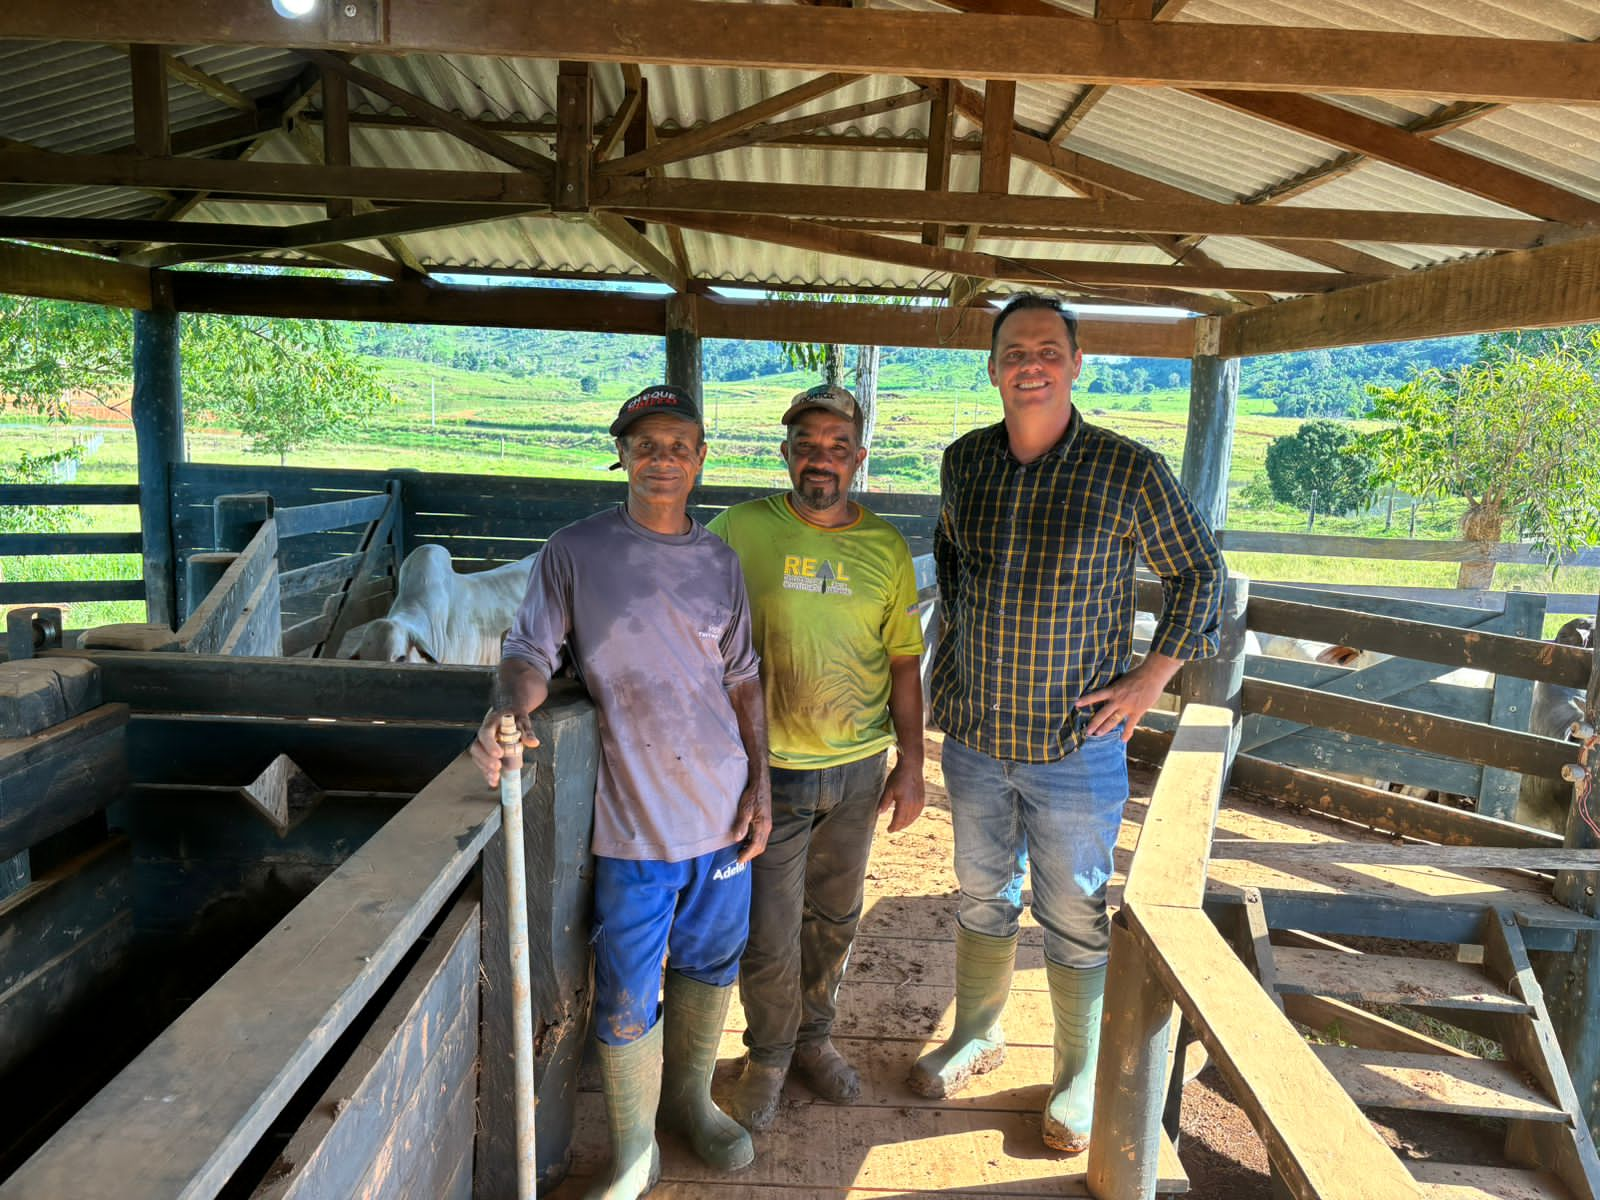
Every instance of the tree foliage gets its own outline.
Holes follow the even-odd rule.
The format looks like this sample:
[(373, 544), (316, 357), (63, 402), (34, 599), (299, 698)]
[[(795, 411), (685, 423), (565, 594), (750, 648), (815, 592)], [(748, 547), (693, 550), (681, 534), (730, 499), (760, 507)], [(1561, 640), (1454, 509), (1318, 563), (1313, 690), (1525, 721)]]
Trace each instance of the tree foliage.
[[(242, 431), (252, 452), (283, 454), (359, 422), (393, 397), (368, 359), (353, 351), (344, 328), (335, 322), (184, 314), (181, 324), (185, 408), (195, 418), (217, 420)], [(132, 318), (127, 312), (90, 305), (0, 296), (0, 391), (6, 402), (29, 407), (53, 419), (66, 419), (72, 393), (89, 393), (105, 401), (128, 392), (132, 383)]]
[(1338, 514), (1360, 511), (1370, 500), (1373, 462), (1356, 448), (1356, 436), (1346, 426), (1330, 421), (1307, 421), (1294, 434), (1275, 438), (1266, 451), (1265, 472), (1274, 500), (1301, 508), (1311, 506), (1313, 493), (1318, 510)]
[[(1425, 369), (1397, 388), (1373, 388), (1374, 416), (1391, 424), (1360, 439), (1377, 464), (1374, 482), (1390, 482), (1416, 497), (1461, 497), (1469, 503), (1461, 525), (1468, 540), (1499, 541), (1508, 520), (1556, 559), (1600, 539), (1600, 333), (1554, 338), (1533, 354), (1512, 343), (1498, 342), (1484, 358), (1452, 371)], [(1487, 586), (1486, 574), (1463, 572), (1463, 586)]]

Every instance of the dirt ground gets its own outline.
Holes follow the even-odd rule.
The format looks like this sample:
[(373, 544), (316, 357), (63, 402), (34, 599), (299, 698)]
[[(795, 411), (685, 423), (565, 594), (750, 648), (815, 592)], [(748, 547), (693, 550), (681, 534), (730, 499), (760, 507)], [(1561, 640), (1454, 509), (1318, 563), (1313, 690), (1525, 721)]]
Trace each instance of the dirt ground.
[[(863, 921), (840, 995), (835, 1041), (863, 1073), (863, 1098), (853, 1107), (826, 1105), (791, 1079), (775, 1130), (756, 1136), (757, 1163), (735, 1179), (710, 1173), (672, 1136), (662, 1137), (663, 1182), (651, 1195), (706, 1200), (800, 1200), (808, 1198), (1088, 1195), (1083, 1176), (1087, 1157), (1056, 1154), (1041, 1145), (1039, 1117), (1051, 1072), (1052, 1023), (1039, 928), (1025, 912), (1012, 991), (1003, 1019), (1009, 1044), (1006, 1062), (953, 1100), (931, 1101), (915, 1097), (904, 1084), (906, 1071), (919, 1054), (948, 1031), (953, 1014), (954, 924), (958, 901), (949, 813), (935, 736), (928, 745), (928, 806), (922, 818), (900, 835), (878, 835), (868, 870)], [(1275, 1195), (1264, 1146), (1214, 1067), (1206, 1067), (1184, 1087), (1178, 1155), (1192, 1196), (1212, 1200), (1270, 1200)], [(1482, 1161), (1500, 1138), (1481, 1122), (1405, 1119), (1379, 1131), (1403, 1156), (1438, 1157), (1451, 1162)], [(556, 1191), (554, 1200), (577, 1196), (608, 1158), (600, 1096), (580, 1095), (573, 1178)], [(1290, 840), (1321, 839), (1325, 826), (1226, 806), (1217, 826), (1219, 839), (1284, 835)], [(1155, 776), (1136, 768), (1109, 899), (1115, 905)], [(713, 1094), (726, 1095), (739, 1070), (744, 1019), (736, 997), (726, 1021)]]

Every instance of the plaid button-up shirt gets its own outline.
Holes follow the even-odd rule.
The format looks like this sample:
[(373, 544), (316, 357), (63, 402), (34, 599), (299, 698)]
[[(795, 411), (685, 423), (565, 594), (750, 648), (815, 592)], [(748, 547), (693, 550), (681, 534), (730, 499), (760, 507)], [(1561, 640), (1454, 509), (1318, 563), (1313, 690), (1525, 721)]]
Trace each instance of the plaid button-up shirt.
[(1159, 454), (1129, 439), (1084, 422), (1075, 408), (1062, 441), (1034, 462), (1022, 464), (1011, 455), (1004, 423), (972, 432), (946, 448), (941, 471), (942, 508), (934, 543), (944, 627), (931, 680), (932, 716), (947, 735), (993, 757), (1031, 763), (1056, 761), (1081, 745), (1084, 714), (1074, 717), (1073, 701), (1108, 684), (1132, 667), (1136, 557), (1162, 578), (1165, 606), (1150, 649), (1184, 660), (1216, 654), (1224, 563), (1214, 538)]

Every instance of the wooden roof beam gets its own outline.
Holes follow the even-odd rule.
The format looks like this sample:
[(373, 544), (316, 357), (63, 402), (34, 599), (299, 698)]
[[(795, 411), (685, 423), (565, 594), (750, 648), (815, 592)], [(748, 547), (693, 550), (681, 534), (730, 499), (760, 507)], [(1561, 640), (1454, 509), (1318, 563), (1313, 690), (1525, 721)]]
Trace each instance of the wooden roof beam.
[(1254, 355), (1600, 321), (1600, 237), (1588, 237), (1545, 247), (1453, 263), (1325, 296), (1300, 298), (1224, 319), (1220, 331), (1224, 356)]
[(323, 70), (337, 75), (494, 158), (526, 171), (547, 173), (553, 170), (554, 164), (550, 158), (518, 143), (484, 131), (467, 118), (436, 105), (373, 73), (355, 66), (339, 55), (319, 50), (305, 50), (305, 57)]
[[(865, 9), (823, 9), (678, 0), (619, 0), (575, 8), (563, 0), (475, 0), (455, 5), (389, 4), (386, 24), (355, 37), (367, 53), (429, 52), (707, 66), (1076, 82), (1117, 86), (1213, 87), (1358, 95), (1426, 95), (1444, 100), (1600, 104), (1600, 48), (1586, 44), (1517, 39), (1472, 37), (1321, 28), (1150, 21), (1080, 22), (1069, 30), (1048, 16), (991, 15), (980, 38), (962, 14)], [(295, 22), (278, 17), (268, 5), (219, 6), (212, 0), (156, 0), (141, 6), (96, 5), (90, 20), (75, 5), (11, 4), (0, 8), (0, 38), (338, 48), (352, 45), (352, 32), (339, 33), (337, 12), (324, 14), (325, 21)]]
[(151, 272), (146, 269), (90, 256), (0, 242), (0, 293), (91, 303), (127, 308), (148, 309), (152, 301)]
[[(1066, 187), (1094, 196), (1124, 196), (1137, 199), (1191, 203), (1202, 202), (1193, 193), (1053, 144), (1020, 127), (1013, 134), (1013, 153), (1034, 164)], [(1261, 236), (1255, 240), (1325, 266), (1357, 274), (1398, 274), (1401, 269), (1378, 257), (1326, 240), (1310, 239), (1290, 244)], [(954, 101), (959, 112), (969, 120), (976, 119), (982, 108), (976, 92), (962, 85), (955, 85)], [(1163, 243), (1160, 248), (1172, 254), (1175, 248)]]
[(1514, 170), (1311, 97), (1275, 93), (1212, 90), (1193, 93), (1209, 101), (1459, 189), (1531, 215), (1577, 225), (1600, 223), (1600, 203)]
[[(184, 311), (509, 328), (539, 328), (656, 335), (664, 333), (666, 297), (609, 292), (491, 286), (396, 284), (303, 277), (255, 276), (190, 271), (169, 274), (175, 303)], [(698, 299), (701, 336), (752, 340), (865, 341), (888, 345), (987, 350), (993, 308), (964, 308), (958, 315), (937, 307), (731, 299), (703, 294)], [(1086, 317), (1080, 319), (1080, 341), (1096, 353), (1175, 358), (1189, 358), (1195, 345), (1192, 320)]]
[(726, 138), (759, 125), (776, 115), (812, 101), (860, 80), (863, 75), (830, 72), (699, 127), (644, 151), (605, 164), (601, 173), (626, 174), (711, 152), (707, 147), (713, 147)]
[(212, 75), (191, 65), (173, 53), (165, 53), (164, 58), (164, 68), (168, 75), (216, 101), (241, 112), (250, 113), (256, 111), (257, 105), (253, 99)]
[(1093, 296), (1101, 288), (1115, 291), (1115, 296), (1138, 303), (1180, 307), (1214, 314), (1232, 311), (1238, 306), (1206, 295), (1192, 295), (1180, 289), (1184, 286), (1204, 287), (1198, 279), (1168, 268), (1139, 265), (1036, 260), (1002, 260), (989, 255), (925, 245), (778, 217), (718, 216), (678, 213), (669, 218), (683, 227), (709, 233), (766, 242), (817, 252), (983, 279), (1009, 279), (1048, 289), (1062, 288)]
[[(908, 219), (991, 228), (1040, 226), (1315, 240), (1327, 238), (1490, 248), (1525, 248), (1567, 231), (1561, 226), (1534, 220), (1356, 210), (1243, 207), (1202, 202), (1176, 203), (1117, 199), (1086, 199), (874, 188), (678, 179), (652, 180), (610, 178), (597, 185), (593, 201), (596, 208), (678, 210), (689, 212), (857, 219)], [(0, 177), (8, 156), (0, 154)]]
[(659, 249), (642, 233), (636, 230), (623, 218), (611, 213), (598, 213), (589, 217), (590, 224), (600, 236), (627, 256), (659, 281), (673, 288), (676, 293), (689, 290), (686, 274), (677, 262)]

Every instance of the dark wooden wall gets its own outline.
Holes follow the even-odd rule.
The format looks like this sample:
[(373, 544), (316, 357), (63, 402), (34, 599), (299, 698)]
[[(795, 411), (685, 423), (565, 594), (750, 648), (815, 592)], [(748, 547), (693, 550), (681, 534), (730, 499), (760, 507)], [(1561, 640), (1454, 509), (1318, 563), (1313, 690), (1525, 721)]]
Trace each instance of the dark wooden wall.
[[(391, 479), (403, 482), (403, 550), (428, 541), (447, 547), (461, 570), (493, 566), (532, 554), (555, 529), (622, 501), (626, 491), (621, 478), (592, 481), (493, 475), (439, 474), (405, 470), (388, 472), (236, 465), (184, 464), (174, 467), (172, 505), (175, 542), (179, 556), (213, 548), (212, 501), (219, 495), (257, 491), (269, 492), (280, 507), (324, 502), (380, 492)], [(937, 496), (871, 492), (863, 502), (904, 532), (914, 554), (930, 553), (939, 500)], [(355, 550), (362, 531), (358, 528), (284, 540), (279, 566), (287, 571)], [(769, 494), (775, 489), (702, 486), (693, 494), (691, 512), (704, 522), (730, 504)]]

